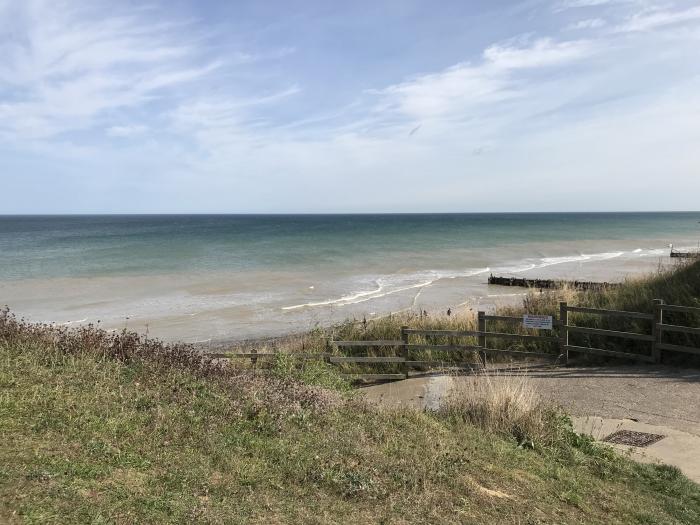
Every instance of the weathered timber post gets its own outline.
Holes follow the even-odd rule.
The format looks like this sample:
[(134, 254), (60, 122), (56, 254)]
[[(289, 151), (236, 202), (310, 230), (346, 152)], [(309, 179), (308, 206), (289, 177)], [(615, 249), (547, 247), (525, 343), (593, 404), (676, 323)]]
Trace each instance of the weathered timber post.
[(568, 351), (568, 317), (567, 302), (560, 302), (559, 334), (560, 355), (565, 355), (565, 361), (568, 365), (569, 358)]
[(652, 357), (655, 363), (661, 363), (661, 350), (658, 345), (661, 343), (662, 330), (661, 325), (663, 321), (663, 310), (662, 306), (665, 302), (661, 299), (653, 299), (654, 306), (652, 332), (653, 339), (652, 346)]
[(405, 375), (406, 379), (408, 379), (409, 373), (409, 369), (407, 361), (409, 356), (408, 337), (408, 326), (401, 326), (401, 339), (403, 343), (401, 350), (402, 356), (404, 360), (403, 365), (403, 371)]
[[(478, 311), (478, 330), (479, 334), (478, 339), (478, 346), (485, 350), (486, 347), (486, 322), (485, 315), (486, 315), (484, 311)], [(484, 369), (486, 368), (486, 353), (483, 349), (480, 353), (482, 362)]]
[(327, 364), (331, 364), (330, 357), (334, 350), (335, 346), (332, 342), (332, 340), (326, 339), (325, 343), (323, 361)]

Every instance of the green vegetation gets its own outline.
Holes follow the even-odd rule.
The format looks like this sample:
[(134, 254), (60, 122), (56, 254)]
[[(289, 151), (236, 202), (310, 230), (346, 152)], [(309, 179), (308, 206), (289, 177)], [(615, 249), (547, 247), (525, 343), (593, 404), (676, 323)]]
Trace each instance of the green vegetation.
[[(669, 304), (696, 307), (700, 307), (700, 261), (679, 263), (670, 268), (660, 269), (655, 274), (627, 279), (621, 286), (609, 289), (604, 292), (560, 290), (548, 293), (530, 292), (522, 307), (502, 308), (503, 315), (519, 315), (525, 312), (558, 315), (560, 301), (565, 301), (571, 305), (605, 309), (647, 313), (653, 313), (653, 301), (658, 298)], [(652, 321), (569, 313), (569, 322), (579, 326), (651, 334)], [(635, 341), (572, 333), (569, 340), (575, 345), (604, 348), (632, 353), (649, 353), (649, 345)], [(664, 316), (664, 323), (688, 326), (700, 326), (700, 315), (668, 311)], [(700, 357), (689, 354), (663, 352), (663, 363), (691, 366), (700, 366)], [(675, 333), (665, 335), (664, 342), (693, 347), (700, 347), (700, 337), (687, 334)], [(589, 361), (601, 362), (605, 360), (598, 357), (585, 357)]]
[[(331, 369), (319, 361), (302, 364), (285, 355), (266, 371), (239, 369), (203, 358), (186, 345), (166, 345), (128, 333), (111, 334), (92, 328), (70, 330), (20, 323), (5, 311), (0, 317), (0, 523), (429, 523), (700, 523), (700, 489), (673, 468), (637, 464), (572, 432), (569, 420), (555, 408), (532, 402), (525, 385), (515, 385), (495, 400), (486, 388), (479, 403), (456, 395), (439, 413), (382, 409), (363, 403)], [(310, 334), (302, 345), (308, 350), (311, 340), (324, 341), (321, 334)]]

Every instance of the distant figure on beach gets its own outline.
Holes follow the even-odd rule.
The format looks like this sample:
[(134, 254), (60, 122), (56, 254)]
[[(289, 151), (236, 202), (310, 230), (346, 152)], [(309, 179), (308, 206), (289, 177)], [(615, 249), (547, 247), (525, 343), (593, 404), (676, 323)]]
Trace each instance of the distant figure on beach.
[(452, 308), (448, 307), (447, 314), (448, 318), (451, 314), (451, 309)]

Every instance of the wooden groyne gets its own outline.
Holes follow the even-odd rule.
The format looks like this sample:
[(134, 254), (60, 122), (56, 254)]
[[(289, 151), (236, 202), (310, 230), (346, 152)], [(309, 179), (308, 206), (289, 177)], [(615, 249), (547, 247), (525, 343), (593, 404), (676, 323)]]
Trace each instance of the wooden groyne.
[(681, 252), (673, 250), (671, 250), (670, 255), (671, 258), (700, 258), (700, 251), (694, 252)]
[(491, 275), (488, 279), (488, 284), (504, 286), (511, 286), (542, 289), (557, 289), (567, 287), (579, 290), (599, 290), (619, 286), (619, 283), (598, 282), (584, 281), (551, 280), (547, 279), (533, 279), (509, 277), (502, 277)]

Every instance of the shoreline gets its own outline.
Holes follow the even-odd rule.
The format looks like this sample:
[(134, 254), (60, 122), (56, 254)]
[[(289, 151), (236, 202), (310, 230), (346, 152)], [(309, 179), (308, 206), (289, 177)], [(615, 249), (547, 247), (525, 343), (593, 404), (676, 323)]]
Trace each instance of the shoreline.
[[(34, 322), (53, 322), (67, 326), (98, 324), (108, 330), (128, 329), (167, 341), (181, 341), (203, 347), (217, 348), (254, 341), (271, 341), (305, 333), (316, 327), (326, 328), (349, 319), (372, 319), (407, 311), (426, 311), (430, 314), (473, 309), (491, 310), (499, 306), (517, 304), (526, 294), (527, 290), (486, 284), (491, 271), (524, 278), (589, 280), (615, 282), (644, 275), (677, 263), (665, 253), (641, 257), (634, 248), (619, 256), (617, 251), (608, 257), (568, 256), (540, 259), (546, 262), (536, 267), (511, 268), (510, 272), (487, 267), (478, 272), (448, 270), (430, 275), (432, 279), (409, 285), (400, 285), (406, 274), (423, 278), (420, 273), (394, 273), (397, 284), (363, 290), (358, 284), (355, 292), (332, 291), (339, 286), (353, 286), (349, 278), (296, 273), (195, 273), (174, 275), (39, 279), (31, 281), (0, 281), (0, 302), (7, 305), (18, 315)], [(290, 294), (325, 297), (300, 306)], [(307, 284), (321, 281), (326, 282), (325, 287)]]

